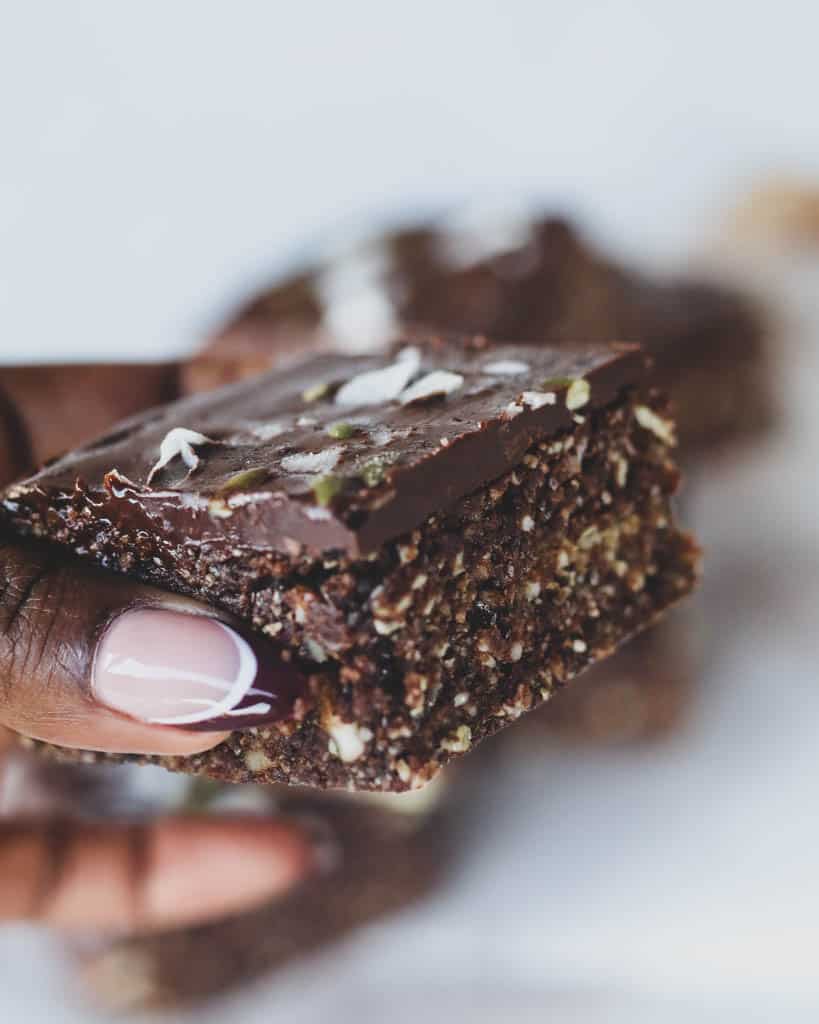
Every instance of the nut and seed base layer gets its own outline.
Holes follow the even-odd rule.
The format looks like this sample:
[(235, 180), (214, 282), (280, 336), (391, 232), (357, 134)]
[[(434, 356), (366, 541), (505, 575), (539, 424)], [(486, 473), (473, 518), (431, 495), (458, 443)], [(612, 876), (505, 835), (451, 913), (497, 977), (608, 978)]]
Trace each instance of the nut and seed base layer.
[(654, 620), (693, 587), (699, 555), (694, 541), (674, 525), (670, 504), (679, 476), (669, 454), (674, 432), (663, 399), (644, 388), (644, 357), (630, 346), (543, 347), (431, 336), (378, 357), (326, 356), (140, 415), (4, 493), (3, 517), (18, 532), (53, 540), (104, 566), (203, 600), (269, 638), (252, 641), (264, 647), (265, 681), (251, 677), (228, 709), (221, 701), (189, 728), (234, 729), (226, 743), (195, 757), (158, 759), (168, 767), (224, 779), (396, 791), (422, 786), (448, 760), (515, 719)]

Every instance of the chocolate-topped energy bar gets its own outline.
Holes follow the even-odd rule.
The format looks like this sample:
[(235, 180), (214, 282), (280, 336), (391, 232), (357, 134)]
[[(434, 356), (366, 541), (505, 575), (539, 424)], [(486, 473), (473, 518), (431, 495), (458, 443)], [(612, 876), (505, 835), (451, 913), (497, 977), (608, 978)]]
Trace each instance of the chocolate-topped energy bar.
[(181, 370), (183, 391), (204, 390), (288, 361), (297, 351), (377, 349), (402, 326), (424, 324), (440, 329), (484, 333), (491, 337), (561, 346), (579, 341), (605, 342), (620, 338), (640, 343), (652, 358), (655, 383), (672, 397), (679, 430), (681, 456), (697, 460), (768, 430), (776, 419), (775, 375), (770, 368), (766, 316), (748, 296), (712, 282), (680, 277), (667, 279), (640, 273), (595, 248), (575, 226), (558, 217), (505, 217), (460, 226), (456, 217), (378, 235), (329, 260), (318, 260), (252, 297)]
[(326, 356), (141, 414), (5, 492), (1, 507), (8, 523), (21, 533), (47, 538), (105, 566), (198, 598), (247, 623), (237, 684), (227, 695), (168, 723), (183, 727), (233, 730), (225, 744), (192, 758), (161, 758), (165, 766), (234, 781), (277, 781), (322, 787), (398, 790), (420, 787), (446, 762), (538, 704), (591, 663), (608, 655), (689, 591), (697, 574), (698, 548), (675, 524), (669, 504), (679, 478), (669, 453), (675, 435), (664, 401), (645, 386), (643, 355), (630, 346), (548, 347), (489, 343), (484, 337), (452, 338), (431, 335), (402, 342), (383, 356)]

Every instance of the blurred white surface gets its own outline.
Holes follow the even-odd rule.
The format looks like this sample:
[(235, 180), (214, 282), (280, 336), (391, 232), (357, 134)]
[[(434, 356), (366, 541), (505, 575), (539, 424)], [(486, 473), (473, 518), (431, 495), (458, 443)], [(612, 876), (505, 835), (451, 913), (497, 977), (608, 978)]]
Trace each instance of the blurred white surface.
[[(156, 357), (189, 347), (213, 318), (303, 243), (360, 216), (521, 193), (576, 206), (604, 237), (640, 259), (677, 263), (698, 244), (712, 211), (758, 174), (781, 167), (819, 173), (819, 136), (815, 129), (817, 7), (785, 0), (772, 8), (738, 3), (419, 3), (404, 7), (351, 0), (348, 4), (93, 2), (0, 4), (0, 360)], [(704, 599), (713, 624), (702, 697), (692, 724), (666, 747), (616, 752), (545, 752), (537, 760), (509, 753), (475, 815), (476, 842), (454, 883), (434, 902), (198, 1016), (197, 1020), (382, 1021), (427, 1020), (612, 1022), (815, 1021), (819, 1007), (815, 949), (819, 917), (817, 785), (819, 526), (816, 521), (817, 360), (811, 349), (790, 372), (791, 430), (749, 459), (721, 465), (697, 503), (711, 555)], [(24, 929), (0, 933), (0, 1020), (88, 1024), (86, 1008), (65, 1001), (60, 964), (49, 942)]]
[(610, 3), (467, 0), (421, 0), (409, 6), (354, 0), (347, 3), (189, 0), (111, 4), (108, 0), (0, 0), (0, 359), (158, 357), (190, 347), (208, 324), (305, 241), (362, 216), (523, 194), (579, 209), (597, 230), (628, 252), (674, 261), (694, 242), (723, 197), (772, 167), (819, 169), (819, 141), (813, 111), (817, 80), (815, 53), (819, 9), (805, 0), (766, 5), (646, 0)]

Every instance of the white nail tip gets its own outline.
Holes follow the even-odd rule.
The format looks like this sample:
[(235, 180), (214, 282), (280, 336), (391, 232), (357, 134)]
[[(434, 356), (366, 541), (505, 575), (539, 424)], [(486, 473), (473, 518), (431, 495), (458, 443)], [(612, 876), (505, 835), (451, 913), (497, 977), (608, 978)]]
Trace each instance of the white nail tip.
[(258, 674), (258, 660), (248, 642), (231, 628), (216, 620), (210, 620), (213, 625), (221, 629), (233, 641), (238, 657), (238, 666), (233, 682), (203, 673), (146, 663), (137, 658), (109, 654), (105, 659), (104, 670), (111, 675), (125, 676), (146, 681), (155, 680), (167, 681), (178, 680), (221, 691), (223, 695), (219, 699), (169, 697), (168, 702), (178, 705), (196, 703), (204, 706), (200, 710), (187, 713), (164, 716), (151, 716), (146, 719), (149, 724), (180, 726), (204, 722), (214, 719), (239, 715), (266, 714), (271, 710), (271, 704), (261, 701), (247, 708), (236, 710), (241, 703), (254, 689), (253, 684)]

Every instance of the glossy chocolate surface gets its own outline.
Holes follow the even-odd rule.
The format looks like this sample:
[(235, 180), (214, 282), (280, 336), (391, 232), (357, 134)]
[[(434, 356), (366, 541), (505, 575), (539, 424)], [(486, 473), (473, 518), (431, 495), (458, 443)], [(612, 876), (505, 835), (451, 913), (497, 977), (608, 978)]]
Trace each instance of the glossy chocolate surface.
[[(482, 338), (448, 339), (429, 337), (401, 344), (386, 355), (364, 357), (322, 355), (284, 371), (275, 371), (211, 393), (185, 399), (128, 420), (102, 439), (60, 460), (17, 488), (44, 501), (69, 500), (75, 486), (102, 502), (101, 514), (122, 525), (196, 543), (225, 542), (256, 549), (341, 549), (354, 556), (369, 553), (516, 465), (532, 442), (572, 426), (576, 417), (607, 404), (643, 374), (644, 358), (635, 347), (596, 345), (560, 347), (491, 344)], [(12, 512), (19, 489), (12, 488), (4, 499)], [(414, 361), (412, 374), (398, 369), (405, 360)], [(569, 387), (577, 379), (588, 383), (579, 389)], [(409, 386), (423, 393), (414, 402)], [(171, 457), (161, 466), (160, 449)], [(396, 393), (396, 371), (403, 384)], [(434, 390), (424, 398), (425, 383)], [(383, 370), (373, 378), (360, 376)]]

